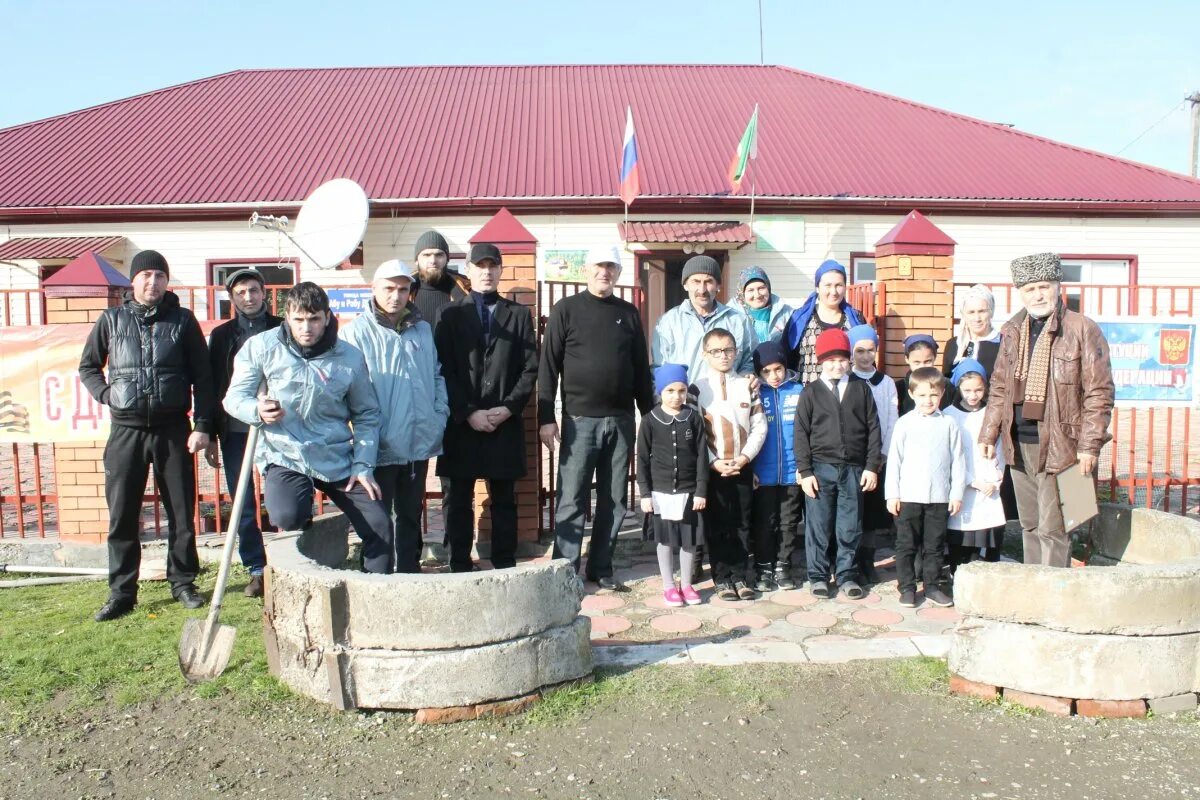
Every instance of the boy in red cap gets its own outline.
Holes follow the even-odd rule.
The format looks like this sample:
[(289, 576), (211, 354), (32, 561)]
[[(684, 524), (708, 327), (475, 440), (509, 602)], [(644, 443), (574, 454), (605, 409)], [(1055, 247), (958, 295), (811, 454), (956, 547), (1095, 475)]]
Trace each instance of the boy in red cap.
[(862, 533), (862, 492), (875, 489), (881, 462), (881, 434), (875, 401), (867, 382), (850, 373), (851, 347), (845, 330), (829, 329), (818, 335), (815, 350), (821, 369), (820, 378), (807, 384), (799, 400), (795, 425), (796, 464), (806, 496), (806, 555), (811, 594), (821, 599), (832, 596), (828, 581), (830, 570), (828, 549), (832, 539), (837, 541), (835, 573), (838, 586), (853, 600), (866, 594), (859, 584), (854, 558)]

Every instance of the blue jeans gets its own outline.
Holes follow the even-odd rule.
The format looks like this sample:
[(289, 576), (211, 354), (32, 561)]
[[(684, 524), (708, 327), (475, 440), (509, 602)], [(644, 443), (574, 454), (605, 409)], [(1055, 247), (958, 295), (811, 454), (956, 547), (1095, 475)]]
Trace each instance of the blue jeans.
[(561, 434), (556, 499), (554, 558), (568, 558), (579, 569), (581, 557), (585, 513), (590, 504), (592, 482), (595, 475), (597, 495), (586, 574), (591, 579), (613, 576), (612, 550), (627, 507), (627, 484), (629, 461), (635, 436), (635, 422), (632, 413), (607, 417), (578, 417), (564, 416)]
[(837, 542), (835, 571), (838, 584), (857, 579), (855, 556), (861, 537), (862, 494), (860, 484), (863, 467), (847, 464), (813, 463), (813, 471), (818, 483), (817, 498), (805, 497), (805, 530), (808, 579), (812, 582), (828, 582), (830, 571), (828, 549), (832, 540)]
[[(248, 479), (247, 495), (243, 507), (238, 529), (238, 539), (239, 555), (242, 563), (252, 575), (262, 575), (266, 564), (266, 560), (262, 534), (257, 522), (256, 507), (252, 474)], [(225, 472), (227, 487), (231, 498), (235, 497), (248, 436), (247, 432), (228, 432), (219, 436), (222, 462)]]

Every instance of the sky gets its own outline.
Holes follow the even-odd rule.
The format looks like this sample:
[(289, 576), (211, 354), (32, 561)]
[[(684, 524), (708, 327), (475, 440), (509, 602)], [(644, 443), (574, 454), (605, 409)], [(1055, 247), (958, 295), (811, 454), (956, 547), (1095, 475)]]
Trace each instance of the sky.
[[(0, 0), (5, 36), (0, 59), (5, 77), (0, 91), (0, 129), (187, 81), (241, 68), (457, 64), (682, 63), (759, 63), (758, 0), (572, 0), (325, 2), (104, 2)], [(1190, 168), (1190, 110), (1183, 97), (1200, 89), (1200, 47), (1194, 38), (1200, 22), (1200, 2), (1013, 0), (1003, 3), (762, 0), (764, 61), (812, 72), (1080, 146), (1184, 173)]]

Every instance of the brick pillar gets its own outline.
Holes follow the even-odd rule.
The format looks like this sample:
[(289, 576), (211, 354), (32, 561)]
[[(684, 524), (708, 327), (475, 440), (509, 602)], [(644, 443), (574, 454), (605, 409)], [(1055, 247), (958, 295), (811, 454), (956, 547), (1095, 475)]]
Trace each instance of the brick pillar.
[(951, 335), (953, 323), (953, 256), (956, 242), (914, 209), (875, 245), (876, 281), (885, 288), (887, 306), (881, 349), (883, 370), (893, 377), (902, 377), (907, 370), (903, 349), (903, 339), (914, 333), (931, 333), (941, 348)]
[[(108, 509), (104, 494), (103, 452), (105, 439), (88, 442), (68, 442), (54, 445), (54, 454), (58, 501), (58, 526), (60, 538), (65, 541), (99, 543), (105, 540), (108, 529)], [(73, 286), (46, 286), (46, 324), (94, 323), (105, 309), (123, 303), (125, 286)]]
[[(536, 333), (537, 320), (536, 239), (507, 209), (503, 208), (470, 239), (471, 243), (493, 243), (501, 250), (504, 268), (498, 291), (504, 296), (527, 307)], [(516, 482), (516, 498), (518, 510), (518, 542), (538, 542), (540, 526), (541, 448), (537, 433), (536, 395), (530, 399), (522, 415), (527, 467), (526, 477)], [(485, 482), (478, 481), (475, 492), (475, 509), (480, 541), (490, 541), (490, 516)]]

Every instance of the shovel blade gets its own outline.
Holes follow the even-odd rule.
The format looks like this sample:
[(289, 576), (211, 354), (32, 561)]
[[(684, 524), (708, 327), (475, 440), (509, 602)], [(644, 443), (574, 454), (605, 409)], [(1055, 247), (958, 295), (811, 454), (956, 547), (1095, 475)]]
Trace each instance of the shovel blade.
[(180, 642), (179, 662), (183, 677), (192, 684), (214, 679), (222, 674), (228, 663), (233, 647), (237, 629), (232, 625), (218, 624), (209, 631), (206, 620), (193, 618), (185, 621)]

